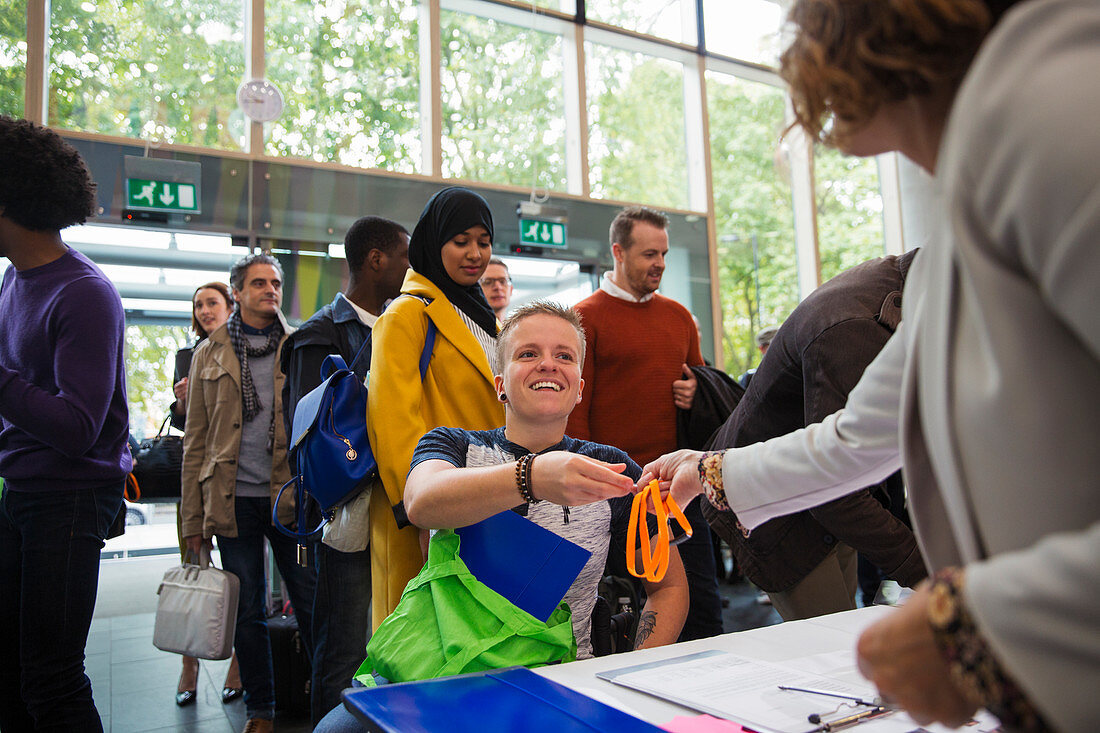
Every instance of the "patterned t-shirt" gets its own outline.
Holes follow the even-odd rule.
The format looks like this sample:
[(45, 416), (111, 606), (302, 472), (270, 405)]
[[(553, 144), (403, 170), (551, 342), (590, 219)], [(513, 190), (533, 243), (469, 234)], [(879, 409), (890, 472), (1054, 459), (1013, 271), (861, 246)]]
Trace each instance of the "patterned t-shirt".
[[(567, 517), (561, 506), (544, 501), (518, 507), (521, 512), (524, 508), (528, 519), (591, 552), (591, 556), (564, 597), (572, 612), (572, 622), (580, 659), (592, 656), (591, 635), (591, 615), (596, 601), (598, 584), (603, 575), (609, 553), (625, 567), (625, 545), (632, 499), (632, 494), (606, 501), (570, 508)], [(469, 431), (452, 428), (436, 428), (426, 434), (420, 441), (413, 455), (411, 466), (433, 459), (443, 460), (457, 467), (484, 467), (512, 462), (531, 451), (506, 439), (504, 427), (490, 431)], [(641, 475), (641, 468), (621, 450), (601, 444), (577, 440), (566, 436), (561, 442), (541, 452), (564, 451), (583, 455), (609, 463), (627, 463), (625, 474), (636, 481)]]

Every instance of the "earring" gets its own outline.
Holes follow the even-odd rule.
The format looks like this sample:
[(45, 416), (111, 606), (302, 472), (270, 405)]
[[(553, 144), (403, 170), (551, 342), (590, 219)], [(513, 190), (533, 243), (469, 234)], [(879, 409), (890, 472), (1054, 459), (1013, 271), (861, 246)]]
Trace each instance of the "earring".
[(503, 403), (507, 403), (507, 397), (505, 393), (501, 392), (498, 396), (499, 401)]

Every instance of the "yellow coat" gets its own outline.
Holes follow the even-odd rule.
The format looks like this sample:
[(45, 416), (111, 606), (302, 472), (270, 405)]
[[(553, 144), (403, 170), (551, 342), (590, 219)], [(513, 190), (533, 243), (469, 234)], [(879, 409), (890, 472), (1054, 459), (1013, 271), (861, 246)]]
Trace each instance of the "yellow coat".
[[(442, 291), (424, 277), (409, 270), (401, 292), (433, 299), (429, 305), (416, 298), (402, 297), (392, 303), (374, 325), (368, 401), (368, 430), (384, 491), (374, 490), (370, 502), (370, 540), (372, 575), (372, 621), (375, 628), (392, 612), (408, 582), (418, 573), (424, 563), (416, 527), (397, 528), (393, 507), (403, 499), (405, 482), (415, 447), (422, 436), (432, 428), (444, 426), (475, 430), (492, 429), (504, 424), (504, 411), (493, 386), (489, 363), (481, 346)], [(423, 384), (418, 370), (429, 318), (439, 330)]]

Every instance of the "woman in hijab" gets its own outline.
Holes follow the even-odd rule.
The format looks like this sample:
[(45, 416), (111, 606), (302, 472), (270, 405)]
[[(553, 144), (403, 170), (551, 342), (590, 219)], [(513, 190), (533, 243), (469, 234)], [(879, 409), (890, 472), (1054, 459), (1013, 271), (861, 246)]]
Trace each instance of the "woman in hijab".
[[(375, 490), (371, 496), (372, 622), (375, 629), (394, 609), (408, 581), (421, 569), (424, 559), (419, 530), (408, 523), (402, 502), (406, 477), (417, 441), (429, 430), (443, 426), (485, 431), (503, 425), (504, 413), (493, 386), (498, 323), (478, 283), (492, 256), (493, 220), (487, 204), (481, 196), (462, 187), (443, 188), (429, 200), (409, 241), (410, 266), (401, 293), (374, 325), (368, 408), (368, 430), (384, 491)], [(438, 330), (423, 381), (419, 366), (430, 321)]]

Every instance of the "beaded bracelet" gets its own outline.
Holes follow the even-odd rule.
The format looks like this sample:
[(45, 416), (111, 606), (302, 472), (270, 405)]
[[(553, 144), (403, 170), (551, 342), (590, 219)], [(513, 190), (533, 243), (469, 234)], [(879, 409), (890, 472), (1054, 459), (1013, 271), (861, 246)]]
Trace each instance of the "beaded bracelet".
[(532, 454), (527, 455), (527, 461), (525, 462), (523, 480), (526, 497), (529, 497), (529, 503), (535, 503), (539, 500), (534, 497), (531, 476), (533, 464), (537, 454)]
[(535, 454), (526, 454), (518, 459), (516, 465), (516, 488), (525, 502), (529, 504), (533, 504), (537, 502), (531, 491), (530, 482), (530, 464), (533, 460)]
[(723, 484), (722, 463), (725, 451), (712, 451), (703, 453), (699, 461), (698, 468), (704, 495), (715, 508), (725, 511), (730, 510)]

